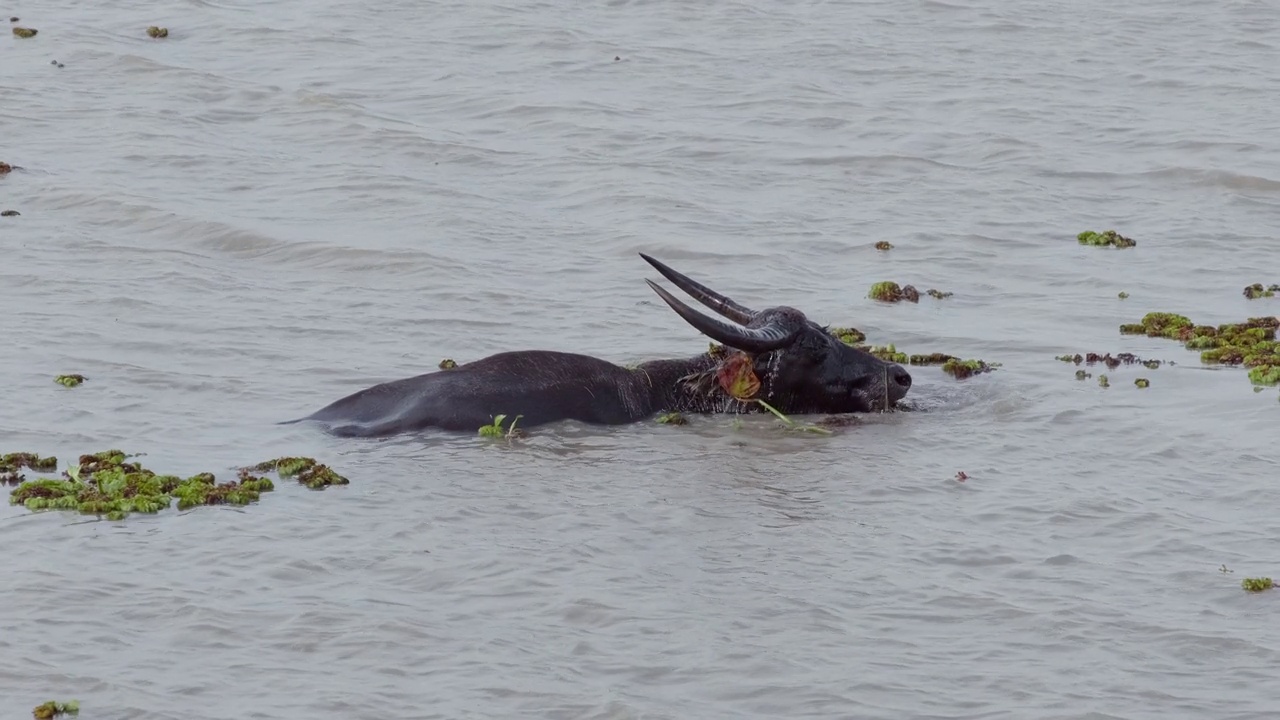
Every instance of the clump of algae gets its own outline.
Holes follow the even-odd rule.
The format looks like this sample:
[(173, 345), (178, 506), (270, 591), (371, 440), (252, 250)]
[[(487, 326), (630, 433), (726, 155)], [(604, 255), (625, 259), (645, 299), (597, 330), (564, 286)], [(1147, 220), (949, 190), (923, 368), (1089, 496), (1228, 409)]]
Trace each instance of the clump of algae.
[(438, 365), (439, 369), (444, 370), (448, 370), (457, 368), (457, 362), (450, 358), (445, 358), (440, 361)]
[(955, 355), (939, 352), (909, 354), (898, 350), (894, 344), (879, 346), (865, 344), (866, 334), (854, 328), (835, 327), (827, 329), (831, 334), (846, 344), (869, 353), (882, 360), (916, 366), (941, 366), (944, 372), (960, 379), (992, 370), (999, 367), (999, 363), (989, 363), (979, 360), (963, 360)]
[(13, 27), (12, 30), (12, 34), (19, 38), (30, 38), (35, 36), (38, 34), (38, 30), (33, 28)]
[(1136, 246), (1136, 241), (1121, 235), (1113, 230), (1108, 230), (1103, 232), (1087, 231), (1082, 232), (1077, 235), (1078, 242), (1082, 245), (1097, 246), (1113, 246), (1119, 248), (1127, 248)]
[(1280, 291), (1280, 284), (1273, 284), (1269, 286), (1265, 286), (1261, 283), (1255, 283), (1245, 287), (1242, 294), (1248, 299), (1268, 298), (1273, 297)]
[(1084, 363), (1091, 365), (1102, 363), (1110, 369), (1114, 369), (1122, 365), (1140, 364), (1150, 369), (1155, 369), (1165, 364), (1174, 364), (1173, 362), (1150, 359), (1143, 359), (1131, 353), (1119, 353), (1114, 356), (1110, 353), (1102, 354), (1092, 352), (1086, 354), (1064, 355), (1055, 357), (1060, 361), (1073, 363), (1077, 365)]
[(898, 302), (904, 299), (913, 302), (919, 302), (919, 293), (913, 286), (909, 285), (902, 287), (895, 282), (889, 281), (884, 281), (873, 284), (867, 296), (872, 299), (884, 302)]
[(63, 714), (76, 715), (79, 713), (79, 703), (76, 699), (64, 702), (54, 701), (45, 702), (33, 708), (33, 717), (36, 720), (49, 720)]
[(987, 363), (981, 360), (961, 360), (957, 358), (953, 358), (946, 361), (942, 366), (943, 372), (953, 376), (957, 379), (965, 379), (977, 374), (989, 372), (996, 366)]
[(662, 424), (681, 426), (690, 424), (688, 419), (678, 412), (670, 412), (660, 414), (655, 418), (656, 422)]
[(879, 241), (874, 244), (875, 249), (883, 251), (891, 250), (894, 246), (890, 242), (886, 241)]
[(828, 332), (845, 344), (855, 346), (863, 342), (866, 338), (866, 334), (857, 329), (850, 327), (833, 327), (828, 329)]
[(55, 472), (57, 467), (57, 458), (52, 456), (43, 458), (34, 453), (10, 453), (0, 457), (0, 484), (17, 485), (25, 480), (25, 476), (19, 472), (22, 468), (27, 468), (37, 472)]
[(1262, 578), (1246, 578), (1242, 580), (1241, 585), (1244, 590), (1250, 592), (1260, 592), (1272, 589), (1274, 585), (1272, 578), (1266, 577)]
[(55, 378), (55, 382), (66, 387), (77, 387), (87, 380), (85, 376), (78, 374), (69, 374), (67, 375), (60, 375)]
[(249, 468), (240, 469), (242, 479), (250, 472), (276, 472), (282, 479), (295, 478), (298, 483), (312, 489), (322, 489), (329, 486), (349, 484), (349, 480), (313, 458), (307, 457), (283, 457), (272, 460), (265, 461)]
[[(10, 504), (21, 504), (29, 510), (75, 510), (81, 513), (104, 516), (112, 521), (122, 519), (133, 513), (156, 513), (169, 508), (175, 498), (179, 510), (204, 505), (245, 505), (258, 501), (262, 493), (275, 490), (271, 479), (254, 475), (253, 471), (275, 471), (282, 477), (297, 476), (300, 483), (312, 488), (319, 488), (334, 484), (347, 484), (347, 480), (311, 458), (282, 458), (240, 470), (237, 480), (219, 483), (213, 473), (200, 473), (184, 479), (174, 475), (160, 475), (136, 462), (131, 462), (123, 451), (113, 449), (83, 456), (58, 477), (24, 481), (10, 493)], [(12, 454), (3, 457), (23, 460), (22, 464), (48, 472), (56, 469), (56, 459), (26, 454)], [(17, 466), (15, 460), (5, 467)]]
[(1143, 334), (1153, 337), (1163, 337), (1180, 341), (1187, 350), (1199, 350), (1201, 362), (1207, 364), (1241, 365), (1250, 369), (1248, 378), (1258, 385), (1280, 384), (1280, 343), (1275, 340), (1280, 321), (1278, 317), (1252, 317), (1241, 323), (1229, 323), (1216, 326), (1196, 325), (1184, 316), (1170, 313), (1153, 313), (1145, 315), (1141, 323), (1120, 325), (1121, 334)]
[(168, 36), (168, 29), (163, 27), (153, 26), (149, 26), (146, 31), (149, 36), (153, 38), (164, 38)]

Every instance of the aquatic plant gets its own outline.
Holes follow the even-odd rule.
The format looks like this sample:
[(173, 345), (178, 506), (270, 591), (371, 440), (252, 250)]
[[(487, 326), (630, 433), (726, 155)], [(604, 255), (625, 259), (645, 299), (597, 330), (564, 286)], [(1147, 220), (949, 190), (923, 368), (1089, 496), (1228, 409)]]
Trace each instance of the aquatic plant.
[(953, 296), (955, 294), (952, 292), (944, 292), (934, 289), (929, 289), (927, 292), (928, 295), (937, 299), (942, 299)]
[(1250, 592), (1260, 592), (1272, 589), (1274, 585), (1272, 578), (1266, 577), (1261, 578), (1246, 578), (1242, 580), (1241, 585), (1244, 590)]
[(1104, 374), (1100, 374), (1098, 378), (1098, 383), (1100, 387), (1106, 388), (1110, 387), (1109, 378)]
[(1269, 286), (1265, 286), (1261, 283), (1255, 283), (1245, 287), (1242, 294), (1248, 299), (1253, 299), (1274, 297), (1280, 290), (1280, 284), (1273, 284)]
[(1090, 365), (1101, 363), (1110, 369), (1114, 369), (1122, 365), (1140, 364), (1150, 369), (1155, 369), (1164, 364), (1175, 364), (1171, 361), (1166, 361), (1150, 359), (1143, 359), (1131, 353), (1119, 353), (1114, 356), (1110, 353), (1102, 354), (1092, 352), (1085, 354), (1066, 355), (1054, 356), (1060, 361), (1073, 363), (1077, 365), (1084, 363)]
[(899, 352), (893, 344), (883, 346), (863, 346), (862, 349), (874, 356), (887, 362), (907, 363), (909, 359), (907, 353)]
[(19, 216), (20, 214), (18, 211), (9, 209), (5, 209), (7, 210), (0, 211), (0, 217), (10, 217)]
[(5, 162), (0, 161), (0, 175), (4, 175), (9, 173), (13, 170), (13, 166)]
[(975, 359), (967, 360), (961, 360), (957, 358), (953, 358), (943, 363), (942, 368), (943, 372), (953, 376), (959, 380), (968, 378), (974, 375), (990, 372), (995, 367), (999, 366), (995, 364), (989, 364), (984, 361)]
[(1136, 378), (1134, 382), (1135, 386), (1141, 389), (1149, 387), (1150, 383), (1148, 379), (1144, 378)]
[[(350, 481), (327, 466), (310, 457), (283, 457), (262, 462), (250, 467), (241, 469), (242, 486), (248, 472), (276, 472), (281, 479), (295, 478), (299, 484), (312, 489), (321, 489), (334, 485), (347, 485)], [(251, 480), (265, 481), (265, 478), (253, 478), (249, 476)]]
[(445, 370), (454, 369), (458, 367), (457, 363), (453, 359), (449, 358), (445, 358), (440, 361), (438, 365), (439, 369)]
[(1126, 299), (1130, 297), (1129, 293), (1122, 291), (1118, 293), (1118, 298), (1122, 300)]
[(164, 38), (168, 36), (168, 29), (163, 27), (153, 26), (149, 26), (146, 31), (151, 38)]
[(784, 414), (772, 406), (762, 399), (756, 398), (755, 402), (773, 414), (789, 429), (804, 432), (809, 432), (826, 435), (833, 435), (832, 431), (826, 428), (816, 425), (800, 425), (796, 423)]
[(1103, 232), (1087, 231), (1082, 232), (1077, 235), (1078, 242), (1082, 245), (1097, 246), (1113, 246), (1119, 248), (1127, 248), (1136, 246), (1136, 242), (1129, 238), (1123, 236), (1112, 230), (1108, 230)]
[(87, 379), (85, 376), (78, 374), (70, 374), (68, 375), (60, 375), (55, 378), (55, 382), (70, 388), (71, 387), (76, 387), (83, 383)]
[(847, 345), (856, 346), (866, 339), (866, 334), (857, 329), (850, 327), (829, 327), (828, 332)]
[(655, 419), (657, 423), (680, 426), (687, 425), (689, 421), (679, 412), (669, 412), (658, 415)]
[(38, 34), (38, 30), (33, 28), (14, 27), (12, 30), (12, 34), (19, 38), (30, 38), (35, 36)]
[(1092, 376), (1083, 369), (1076, 370), (1075, 376), (1077, 380), (1084, 380)]
[(502, 414), (495, 415), (491, 424), (483, 426), (479, 428), (479, 435), (483, 437), (504, 438), (511, 439), (524, 436), (523, 430), (517, 431), (516, 424), (523, 415), (518, 415), (512, 421), (509, 427), (505, 429), (502, 427), (502, 423), (508, 415)]
[(1141, 334), (1178, 340), (1189, 350), (1200, 350), (1200, 361), (1206, 364), (1242, 365), (1249, 368), (1248, 379), (1257, 384), (1280, 384), (1280, 343), (1275, 340), (1280, 317), (1253, 317), (1241, 323), (1228, 323), (1216, 326), (1196, 325), (1184, 316), (1168, 313), (1148, 313), (1141, 323), (1121, 325), (1121, 333)]
[(874, 244), (874, 246), (877, 250), (886, 251), (891, 250), (894, 246), (890, 242), (886, 241), (879, 241)]
[(33, 717), (36, 720), (49, 720), (63, 714), (77, 715), (79, 712), (79, 703), (76, 699), (64, 702), (52, 701), (45, 702), (33, 708)]
[(886, 281), (873, 284), (867, 296), (872, 299), (884, 302), (898, 302), (904, 300), (915, 303), (919, 302), (919, 292), (913, 285), (899, 286), (896, 282)]

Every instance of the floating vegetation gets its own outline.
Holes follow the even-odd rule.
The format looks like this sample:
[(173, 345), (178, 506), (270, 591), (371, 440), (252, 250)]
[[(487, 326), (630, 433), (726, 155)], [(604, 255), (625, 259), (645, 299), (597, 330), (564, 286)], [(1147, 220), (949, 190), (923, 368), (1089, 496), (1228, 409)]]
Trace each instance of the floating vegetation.
[(953, 376), (958, 380), (967, 378), (980, 374), (992, 371), (998, 365), (994, 364), (989, 364), (981, 360), (972, 359), (970, 360), (961, 360), (957, 358), (953, 358), (943, 363), (942, 368), (943, 372)]
[(1260, 592), (1272, 589), (1274, 585), (1272, 578), (1266, 577), (1262, 578), (1246, 578), (1242, 580), (1241, 585), (1244, 590), (1250, 592)]
[(19, 38), (30, 38), (35, 36), (38, 34), (38, 30), (33, 28), (15, 27), (12, 30), (12, 34)]
[(15, 23), (19, 22), (19, 18), (15, 16), (9, 18), (10, 23)]
[(166, 38), (168, 35), (168, 29), (163, 27), (153, 26), (149, 26), (146, 31), (151, 38)]
[(934, 289), (929, 289), (927, 292), (928, 295), (937, 299), (942, 299), (953, 296), (955, 294), (952, 292), (944, 292)]
[(1122, 325), (1119, 330), (1124, 334), (1143, 334), (1153, 337), (1163, 337), (1180, 341), (1187, 350), (1199, 350), (1201, 362), (1207, 364), (1241, 365), (1250, 368), (1249, 379), (1256, 384), (1280, 384), (1280, 342), (1276, 342), (1276, 331), (1280, 324), (1279, 317), (1262, 317), (1250, 318), (1242, 323), (1229, 323), (1216, 326), (1196, 325), (1184, 316), (1168, 313), (1148, 313), (1140, 323)]
[(1150, 369), (1155, 369), (1164, 364), (1173, 365), (1173, 361), (1166, 361), (1147, 359), (1143, 359), (1131, 353), (1108, 354), (1101, 354), (1090, 352), (1086, 354), (1065, 355), (1055, 356), (1059, 361), (1069, 362), (1079, 365), (1083, 363), (1090, 365), (1101, 363), (1110, 369), (1114, 369), (1122, 365), (1129, 365), (1140, 364)]
[(875, 249), (882, 251), (886, 251), (891, 250), (894, 246), (890, 242), (886, 241), (879, 241), (874, 244)]
[[(246, 505), (259, 500), (261, 493), (274, 491), (274, 484), (268, 478), (253, 475), (252, 471), (275, 471), (283, 478), (296, 476), (301, 484), (314, 489), (337, 484), (347, 484), (348, 480), (311, 458), (281, 458), (239, 470), (238, 480), (218, 483), (213, 473), (201, 473), (184, 479), (173, 475), (159, 475), (135, 462), (125, 462), (130, 456), (119, 450), (108, 450), (90, 455), (83, 455), (59, 477), (24, 481), (10, 493), (10, 504), (23, 504), (29, 510), (75, 510), (81, 513), (104, 516), (110, 520), (120, 520), (132, 513), (156, 513), (169, 508), (176, 497), (180, 510), (203, 505)], [(6, 467), (26, 466), (46, 472), (56, 470), (56, 460), (26, 453), (3, 456)]]
[(728, 353), (728, 349), (725, 345), (713, 342), (711, 342), (708, 347), (707, 356), (714, 358), (721, 358), (726, 357)]
[(1118, 298), (1122, 300), (1126, 299), (1130, 297), (1129, 293), (1122, 291), (1118, 293)]
[(42, 458), (38, 455), (33, 453), (11, 453), (0, 457), (0, 485), (17, 485), (23, 482), (27, 478), (19, 471), (25, 467), (37, 472), (55, 472), (57, 467), (57, 457)]
[(1109, 378), (1104, 374), (1100, 374), (1098, 378), (1098, 383), (1100, 387), (1106, 388), (1110, 387)]
[(884, 302), (898, 302), (904, 299), (914, 303), (919, 301), (919, 293), (911, 284), (901, 288), (896, 282), (884, 281), (873, 284), (867, 296), (872, 299)]
[(79, 703), (76, 699), (64, 702), (49, 701), (37, 706), (33, 708), (33, 717), (37, 720), (49, 720), (63, 714), (77, 715), (79, 712)]
[(658, 415), (655, 419), (657, 423), (671, 425), (681, 426), (690, 424), (688, 419), (678, 412), (669, 412)]
[(849, 327), (834, 327), (827, 330), (842, 342), (849, 345), (857, 345), (866, 339), (866, 334), (855, 328)]
[(800, 425), (796, 423), (784, 414), (763, 400), (758, 398), (754, 401), (776, 416), (788, 429), (803, 432), (809, 432), (826, 435), (831, 435), (834, 433), (827, 428), (812, 424)]
[(910, 365), (920, 366), (943, 365), (949, 361), (960, 359), (945, 353), (934, 353), (926, 354), (913, 354), (908, 357), (908, 361)]
[(1127, 248), (1136, 246), (1136, 241), (1123, 236), (1112, 230), (1108, 230), (1100, 233), (1093, 231), (1086, 231), (1079, 233), (1077, 237), (1079, 244), (1093, 246), (1113, 246), (1119, 248)]
[(780, 420), (788, 429), (827, 435), (833, 434), (831, 430), (815, 425), (799, 425), (764, 400), (756, 397), (762, 384), (755, 373), (753, 359), (745, 353), (737, 353), (726, 358), (716, 370), (716, 380), (722, 389), (733, 398), (743, 402), (754, 402), (767, 410)]
[(1077, 380), (1084, 380), (1093, 376), (1082, 369), (1076, 370), (1075, 376)]
[(61, 68), (65, 67), (63, 63), (60, 62), (55, 59), (56, 60), (51, 60), (50, 64), (59, 68)]
[(8, 174), (13, 170), (13, 166), (5, 162), (0, 161), (0, 175)]
[(439, 362), (438, 367), (442, 370), (447, 370), (454, 369), (458, 367), (457, 363), (451, 358), (444, 358)]
[(522, 415), (516, 416), (512, 421), (509, 427), (505, 429), (501, 425), (508, 415), (502, 414), (495, 415), (491, 424), (480, 427), (478, 433), (481, 437), (503, 438), (512, 439), (525, 436), (524, 430), (516, 430), (516, 424)]
[(85, 376), (78, 374), (71, 374), (67, 375), (60, 375), (55, 378), (55, 382), (70, 388), (71, 387), (77, 387), (87, 380)]
[(250, 472), (276, 472), (281, 479), (295, 478), (299, 484), (312, 489), (322, 489), (329, 486), (349, 484), (349, 480), (313, 458), (307, 457), (283, 457), (263, 462), (249, 468), (242, 468), (240, 472), (241, 484), (248, 480), (266, 481), (266, 478), (253, 478)]
[(1143, 378), (1136, 378), (1134, 383), (1137, 388), (1143, 389), (1149, 387), (1150, 383), (1149, 379)]
[(19, 216), (20, 214), (18, 211), (9, 209), (8, 210), (0, 211), (0, 217), (10, 217)]
[(1245, 287), (1242, 294), (1248, 299), (1268, 298), (1273, 297), (1280, 291), (1280, 284), (1274, 284), (1269, 286), (1265, 286), (1261, 283), (1255, 283)]
[(883, 346), (862, 346), (861, 349), (886, 362), (907, 363), (909, 358), (906, 353), (899, 352), (893, 344)]

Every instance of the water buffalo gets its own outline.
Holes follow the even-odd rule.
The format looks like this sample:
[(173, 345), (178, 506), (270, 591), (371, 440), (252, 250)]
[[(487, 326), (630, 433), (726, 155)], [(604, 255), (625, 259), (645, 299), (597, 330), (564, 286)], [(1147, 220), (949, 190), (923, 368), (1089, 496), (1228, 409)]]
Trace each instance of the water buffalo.
[[(518, 417), (523, 428), (566, 419), (595, 424), (622, 424), (642, 420), (664, 410), (691, 413), (760, 412), (758, 403), (743, 403), (724, 392), (714, 378), (724, 355), (710, 352), (687, 358), (648, 361), (630, 368), (590, 356), (543, 350), (502, 352), (449, 369), (383, 383), (349, 395), (300, 420), (320, 421), (334, 434), (345, 436), (380, 436), (431, 428), (473, 432), (499, 414)], [(890, 407), (908, 393), (912, 378), (904, 368), (847, 345), (793, 307), (782, 306), (753, 311), (691, 279), (655, 259), (640, 255), (676, 286), (732, 323), (699, 313), (650, 280), (645, 281), (683, 319), (710, 338), (749, 357), (760, 384), (757, 396), (786, 414), (866, 412)]]

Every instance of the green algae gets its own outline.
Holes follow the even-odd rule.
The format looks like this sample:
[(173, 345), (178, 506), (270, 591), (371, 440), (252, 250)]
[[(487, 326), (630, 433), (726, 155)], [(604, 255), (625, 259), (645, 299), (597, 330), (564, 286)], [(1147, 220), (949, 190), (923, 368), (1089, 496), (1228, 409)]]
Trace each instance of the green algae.
[(729, 351), (727, 345), (711, 342), (708, 348), (707, 355), (712, 358), (722, 358), (726, 357)]
[(19, 38), (30, 38), (35, 36), (38, 34), (38, 30), (33, 28), (14, 27), (12, 30), (12, 34)]
[(1127, 248), (1136, 246), (1136, 241), (1121, 235), (1113, 230), (1108, 230), (1103, 232), (1087, 231), (1082, 232), (1077, 235), (1078, 242), (1082, 245), (1095, 246), (1113, 246), (1117, 248)]
[(886, 241), (879, 241), (874, 244), (875, 249), (883, 251), (891, 250), (894, 246), (890, 242)]
[(1129, 293), (1122, 291), (1118, 293), (1118, 298), (1122, 300), (1126, 299), (1130, 297)]
[(0, 471), (12, 471), (25, 467), (38, 472), (51, 472), (57, 469), (57, 458), (53, 456), (42, 457), (35, 453), (20, 452), (7, 454), (0, 456)]
[(163, 27), (151, 26), (146, 29), (147, 35), (153, 38), (166, 38), (168, 35), (168, 29)]
[(923, 366), (944, 365), (948, 362), (954, 360), (959, 360), (959, 358), (945, 353), (936, 352), (925, 354), (913, 354), (908, 357), (908, 364), (915, 366)]
[(60, 375), (55, 378), (55, 382), (70, 388), (79, 386), (88, 379), (84, 376), (79, 374), (70, 374), (68, 375)]
[(1150, 383), (1149, 379), (1143, 378), (1136, 378), (1134, 383), (1137, 388), (1144, 389), (1149, 387)]
[(1100, 374), (1098, 378), (1098, 383), (1100, 387), (1106, 388), (1110, 387), (1109, 378), (1104, 374)]
[(893, 344), (883, 346), (864, 346), (864, 350), (876, 357), (887, 362), (906, 363), (910, 359), (906, 353), (899, 352)]
[(1140, 364), (1149, 369), (1154, 369), (1166, 364), (1176, 364), (1171, 361), (1166, 361), (1140, 358), (1132, 353), (1119, 353), (1114, 356), (1110, 353), (1102, 354), (1090, 352), (1085, 354), (1077, 353), (1073, 355), (1065, 355), (1055, 356), (1055, 359), (1079, 365), (1083, 363), (1088, 365), (1103, 364), (1110, 369), (1114, 369), (1123, 365), (1129, 365)]
[(847, 345), (855, 346), (866, 340), (866, 334), (857, 329), (850, 327), (834, 327), (828, 328), (828, 332)]
[(690, 424), (688, 419), (678, 412), (669, 412), (658, 415), (655, 419), (656, 423), (663, 424), (681, 426)]
[(797, 423), (765, 401), (757, 398), (755, 402), (767, 410), (780, 420), (787, 429), (800, 432), (808, 432), (830, 436), (834, 434), (831, 430), (821, 426), (809, 424), (801, 425)]
[[(252, 476), (250, 472), (276, 472), (281, 479), (295, 478), (298, 483), (310, 489), (320, 490), (333, 485), (348, 485), (350, 480), (311, 457), (282, 457), (259, 463), (249, 468), (242, 468), (240, 472), (241, 486), (246, 482), (270, 485), (270, 481), (265, 478)], [(267, 491), (273, 488), (267, 487)]]
[(1242, 294), (1248, 299), (1270, 298), (1275, 296), (1280, 290), (1280, 284), (1273, 284), (1269, 286), (1265, 286), (1261, 283), (1255, 283), (1245, 287)]
[[(1248, 375), (1251, 383), (1267, 385), (1280, 383), (1280, 343), (1276, 339), (1277, 329), (1280, 325), (1280, 317), (1254, 317), (1240, 323), (1228, 323), (1215, 326), (1194, 324), (1184, 316), (1167, 313), (1149, 313), (1139, 325), (1143, 328), (1142, 333), (1154, 337), (1163, 337), (1180, 341), (1187, 350), (1200, 350), (1200, 361), (1205, 364), (1239, 365), (1250, 368)], [(1133, 325), (1121, 325), (1121, 333)]]
[[(282, 477), (297, 477), (299, 483), (314, 489), (336, 484), (347, 484), (348, 480), (311, 458), (282, 458), (241, 469), (236, 480), (219, 483), (213, 473), (199, 473), (187, 478), (171, 475), (160, 475), (136, 462), (126, 461), (132, 457), (119, 450), (107, 450), (82, 456), (59, 477), (24, 481), (10, 493), (10, 503), (22, 505), (31, 511), (54, 510), (74, 510), (84, 514), (104, 516), (110, 520), (120, 520), (133, 513), (153, 514), (169, 508), (176, 498), (179, 511), (205, 505), (247, 505), (259, 501), (262, 493), (275, 490), (273, 481), (252, 472), (275, 471)], [(41, 468), (48, 471), (56, 469), (56, 459), (52, 468), (45, 461)]]
[(1077, 380), (1084, 380), (1092, 376), (1091, 374), (1082, 369), (1076, 370), (1075, 376)]
[(926, 294), (937, 299), (942, 299), (953, 296), (955, 294), (952, 292), (943, 292), (936, 289), (929, 289)]
[(458, 367), (457, 363), (451, 358), (445, 358), (440, 361), (438, 365), (439, 369), (443, 370), (447, 370), (454, 369)]
[(918, 291), (912, 286), (900, 287), (897, 282), (887, 281), (874, 283), (868, 292), (868, 297), (875, 300), (885, 302), (898, 302), (905, 299), (914, 302), (918, 302), (919, 296)]
[(79, 713), (79, 703), (76, 699), (64, 702), (54, 701), (45, 702), (33, 708), (33, 717), (36, 720), (49, 720), (63, 714), (76, 715)]
[(958, 380), (969, 378), (975, 375), (989, 372), (999, 365), (985, 363), (985, 361), (973, 359), (967, 360), (952, 358), (942, 365), (943, 372), (953, 376)]
[(1244, 590), (1250, 592), (1260, 592), (1272, 589), (1274, 585), (1272, 578), (1266, 577), (1261, 578), (1246, 578), (1242, 580), (1241, 585)]

